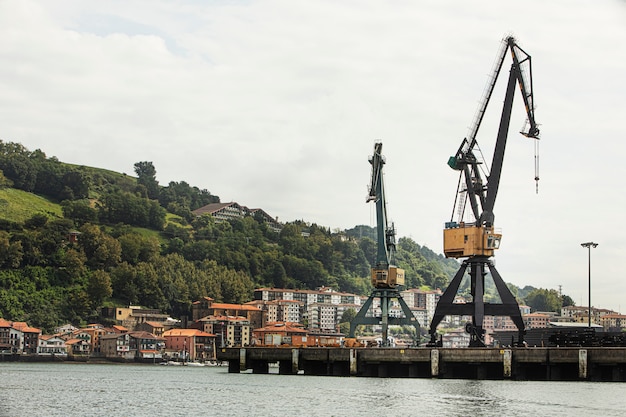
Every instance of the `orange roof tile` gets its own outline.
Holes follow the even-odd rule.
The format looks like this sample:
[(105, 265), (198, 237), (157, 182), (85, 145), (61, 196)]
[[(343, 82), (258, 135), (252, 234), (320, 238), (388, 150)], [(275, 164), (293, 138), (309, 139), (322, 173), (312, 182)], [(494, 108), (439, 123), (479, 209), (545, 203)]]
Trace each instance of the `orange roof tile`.
[(172, 329), (164, 332), (163, 337), (173, 337), (177, 336), (182, 337), (215, 337), (215, 335), (201, 331), (197, 329)]
[(276, 331), (280, 332), (301, 333), (308, 333), (308, 330), (303, 329), (301, 325), (297, 323), (283, 322), (273, 322), (262, 328), (256, 329), (255, 328), (254, 332), (261, 332)]
[(260, 311), (260, 309), (256, 307), (250, 305), (240, 304), (215, 303), (214, 303), (211, 306), (212, 309), (231, 309), (235, 310), (256, 311)]
[(72, 339), (65, 341), (66, 345), (71, 345), (73, 344), (85, 342), (84, 340), (75, 338), (76, 339)]

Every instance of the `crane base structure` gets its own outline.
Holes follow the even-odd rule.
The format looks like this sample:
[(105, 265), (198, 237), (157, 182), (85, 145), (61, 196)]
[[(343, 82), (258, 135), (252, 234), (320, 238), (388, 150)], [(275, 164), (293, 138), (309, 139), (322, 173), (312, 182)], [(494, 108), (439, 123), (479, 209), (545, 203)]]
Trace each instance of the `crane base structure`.
[[(469, 347), (485, 347), (484, 336), (485, 332), (483, 325), (485, 315), (510, 317), (518, 329), (518, 346), (524, 346), (525, 327), (518, 304), (489, 257), (483, 256), (473, 256), (464, 261), (438, 302), (430, 327), (431, 340), (429, 345), (439, 345), (436, 339), (436, 328), (446, 315), (472, 316), (472, 322), (466, 325), (466, 330), (470, 335)], [(471, 293), (474, 301), (467, 303), (453, 303), (468, 267), (471, 280)], [(486, 267), (488, 267), (502, 303), (484, 303), (484, 297)]]
[[(420, 324), (413, 314), (397, 288), (375, 288), (352, 321), (350, 323), (350, 330), (349, 337), (354, 339), (357, 326), (362, 325), (382, 325), (382, 342), (383, 346), (389, 346), (388, 331), (388, 325), (407, 325), (414, 326), (416, 330), (416, 336), (415, 345), (419, 345), (420, 331)], [(398, 301), (405, 317), (394, 317), (389, 315), (392, 299)], [(381, 313), (380, 317), (367, 316), (367, 313), (372, 306), (373, 302), (377, 297), (380, 301)]]

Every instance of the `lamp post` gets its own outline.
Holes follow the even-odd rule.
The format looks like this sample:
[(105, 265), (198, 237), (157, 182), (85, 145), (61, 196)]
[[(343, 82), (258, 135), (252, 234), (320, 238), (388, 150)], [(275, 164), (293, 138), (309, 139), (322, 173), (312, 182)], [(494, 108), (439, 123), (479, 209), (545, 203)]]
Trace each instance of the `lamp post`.
[(590, 242), (582, 243), (581, 244), (582, 247), (588, 248), (588, 304), (588, 327), (591, 328), (591, 271), (591, 248), (596, 248), (598, 245), (598, 243)]

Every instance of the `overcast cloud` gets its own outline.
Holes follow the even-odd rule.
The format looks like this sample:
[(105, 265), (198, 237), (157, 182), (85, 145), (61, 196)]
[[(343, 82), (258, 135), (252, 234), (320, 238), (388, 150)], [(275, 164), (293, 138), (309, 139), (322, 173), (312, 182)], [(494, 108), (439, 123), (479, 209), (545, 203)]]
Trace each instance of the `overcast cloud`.
[[(559, 285), (580, 305), (587, 305), (587, 252), (579, 243), (592, 240), (600, 244), (592, 253), (592, 305), (619, 310), (626, 305), (626, 279), (624, 275), (626, 190), (626, 133), (624, 97), (626, 90), (626, 1), (503, 1), (298, 1), (178, 1), (0, 0), (0, 140), (19, 142), (31, 150), (39, 149), (66, 162), (105, 168), (134, 175), (134, 162), (153, 161), (160, 184), (183, 180), (229, 201), (261, 208), (282, 221), (303, 220), (335, 229), (375, 223), (372, 207), (364, 202), (371, 173), (368, 158), (376, 141), (382, 140), (389, 213), (400, 235), (442, 253), (442, 224), (450, 219), (458, 176), (445, 165), (468, 131), (502, 38), (511, 33), (532, 57), (537, 120), (541, 125), (539, 194), (535, 194), (533, 142), (517, 134), (526, 117), (517, 92), (495, 215), (504, 240), (495, 260), (504, 279), (517, 285), (558, 289)], [(477, 139), (489, 162), (496, 135), (510, 59), (507, 61)]]

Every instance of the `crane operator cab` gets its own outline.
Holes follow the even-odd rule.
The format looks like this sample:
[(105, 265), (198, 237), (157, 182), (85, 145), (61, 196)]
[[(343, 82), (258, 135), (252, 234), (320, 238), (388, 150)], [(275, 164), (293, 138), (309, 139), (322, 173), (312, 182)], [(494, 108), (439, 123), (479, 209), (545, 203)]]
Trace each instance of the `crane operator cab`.
[(494, 230), (493, 226), (477, 226), (470, 224), (451, 222), (446, 222), (444, 232), (444, 253), (447, 258), (457, 258), (475, 256), (485, 256), (489, 257), (494, 255), (494, 251), (498, 249), (500, 245), (502, 234)]
[(390, 265), (388, 269), (372, 268), (371, 282), (374, 288), (395, 288), (398, 286), (403, 286), (405, 283), (405, 271), (402, 269)]

